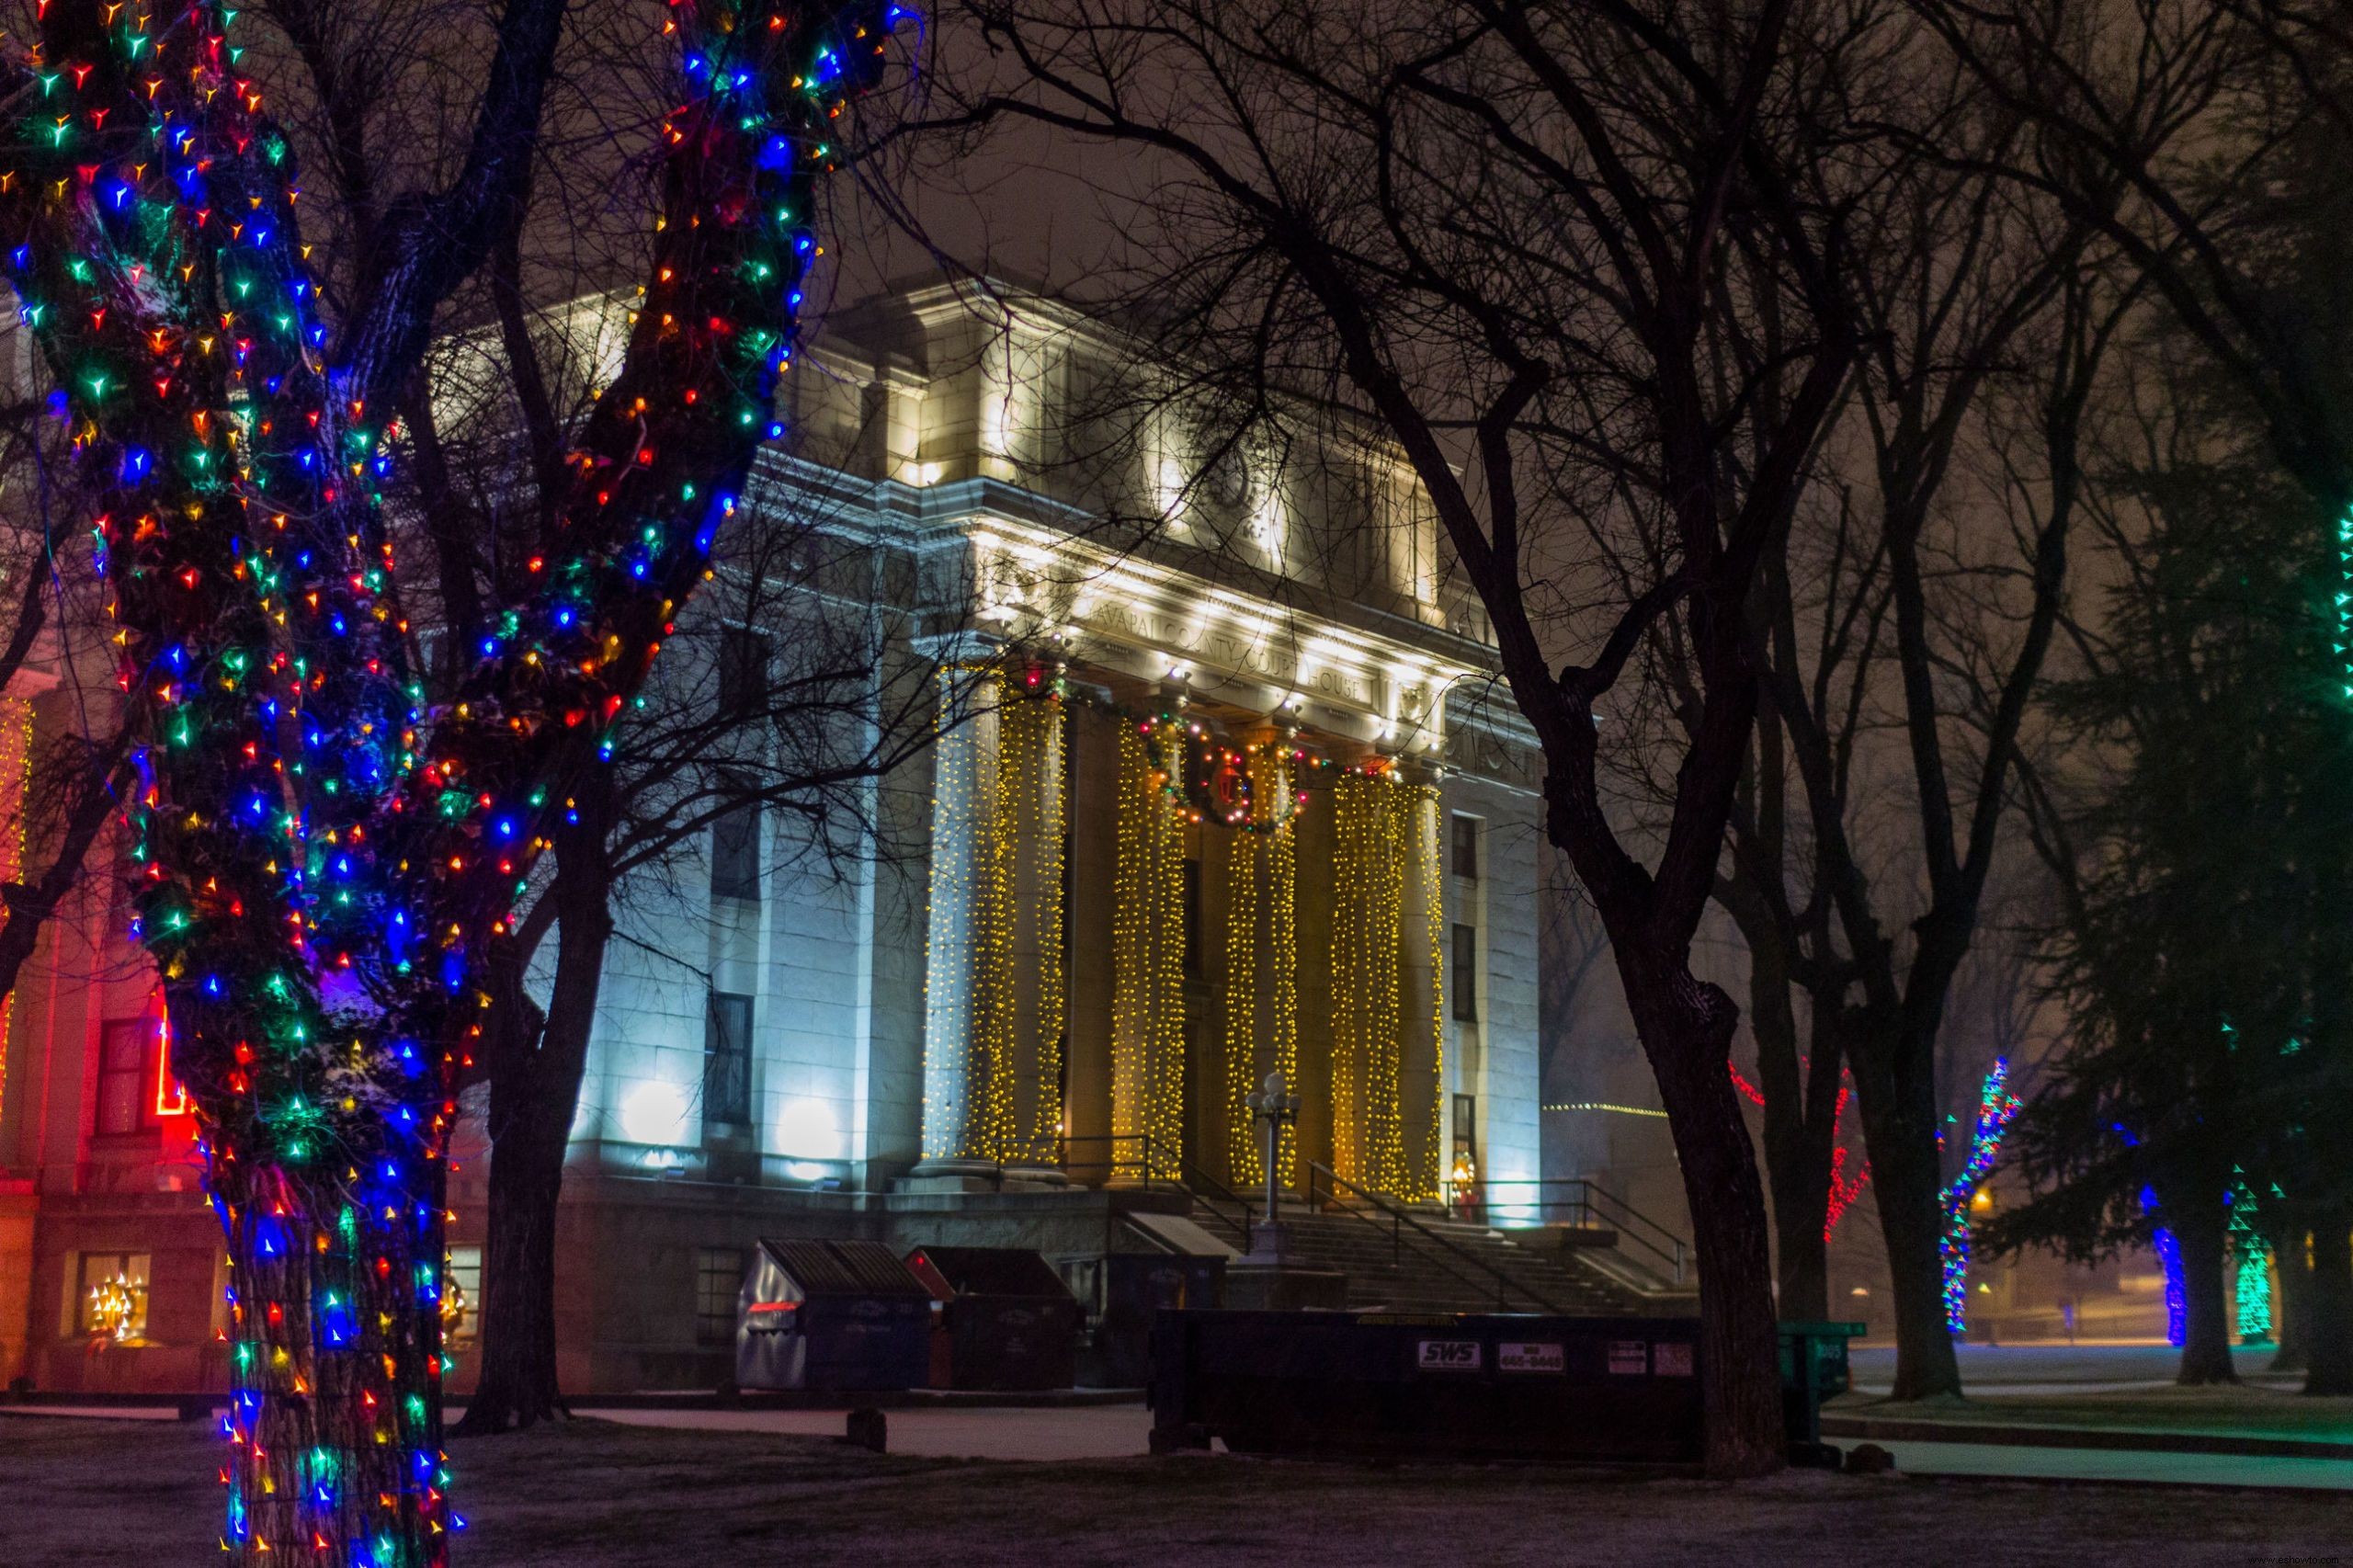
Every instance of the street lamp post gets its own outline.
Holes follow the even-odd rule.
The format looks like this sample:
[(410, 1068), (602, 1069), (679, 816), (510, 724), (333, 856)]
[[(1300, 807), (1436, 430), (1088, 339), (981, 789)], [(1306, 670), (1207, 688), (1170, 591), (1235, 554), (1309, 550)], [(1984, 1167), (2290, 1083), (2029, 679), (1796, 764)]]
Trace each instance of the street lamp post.
[(1278, 1223), (1278, 1155), (1281, 1128), (1297, 1122), (1301, 1101), (1297, 1096), (1286, 1093), (1286, 1082), (1281, 1071), (1268, 1073), (1259, 1091), (1245, 1096), (1245, 1103), (1262, 1128), (1263, 1152), (1262, 1165), (1266, 1181), (1265, 1223), (1270, 1227)]

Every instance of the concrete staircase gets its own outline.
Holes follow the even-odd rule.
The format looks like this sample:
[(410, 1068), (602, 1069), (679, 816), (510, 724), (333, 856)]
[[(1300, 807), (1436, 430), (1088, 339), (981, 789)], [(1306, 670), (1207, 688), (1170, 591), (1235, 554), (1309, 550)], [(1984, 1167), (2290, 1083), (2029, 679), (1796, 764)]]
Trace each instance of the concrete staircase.
[(1414, 1212), (1418, 1230), (1371, 1206), (1313, 1210), (1290, 1203), (1280, 1209), (1286, 1258), (1303, 1267), (1345, 1273), (1349, 1307), (1414, 1312), (1551, 1312), (1581, 1317), (1686, 1312), (1688, 1299), (1661, 1299), (1638, 1291), (1570, 1249), (1522, 1245), (1505, 1232), (1426, 1211)]

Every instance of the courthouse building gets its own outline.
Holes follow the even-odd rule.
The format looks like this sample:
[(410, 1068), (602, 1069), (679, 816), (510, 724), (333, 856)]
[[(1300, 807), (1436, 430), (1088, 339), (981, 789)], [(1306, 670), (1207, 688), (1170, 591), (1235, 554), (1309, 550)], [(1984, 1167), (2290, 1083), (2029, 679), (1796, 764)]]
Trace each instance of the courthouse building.
[[(896, 1244), (1011, 1241), (1041, 1249), (1085, 1294), (1107, 1256), (1213, 1246), (1185, 1194), (1250, 1193), (1269, 1178), (1245, 1096), (1279, 1071), (1302, 1101), (1273, 1179), (1438, 1204), (1456, 1179), (1502, 1185), (1538, 1177), (1536, 754), (1500, 686), (1476, 601), (1452, 584), (1439, 529), (1401, 456), (1371, 434), (1274, 437), (1195, 408), (1131, 337), (1049, 301), (935, 282), (837, 312), (789, 383), (790, 442), (766, 455), (745, 500), (810, 517), (801, 577), (755, 618), (677, 641), (740, 684), (845, 616), (876, 631), (872, 726), (914, 689), (936, 741), (867, 785), (860, 852), (812, 853), (810, 826), (788, 812), (733, 812), (685, 855), (623, 890), (576, 1120), (559, 1241), (559, 1344), (569, 1389), (707, 1386), (726, 1375), (738, 1281), (761, 1236), (867, 1235)], [(56, 922), (14, 997), (0, 1077), (0, 1373), (43, 1387), (191, 1388), (217, 1384), (222, 1249), (207, 1211), (150, 971), (123, 941), (119, 893), (100, 875)], [(457, 1148), (451, 1275), (478, 1296), (486, 1149), (471, 1123)], [(0, 716), (0, 796), (23, 791), (26, 728), (73, 722), (61, 699), (24, 687)]]

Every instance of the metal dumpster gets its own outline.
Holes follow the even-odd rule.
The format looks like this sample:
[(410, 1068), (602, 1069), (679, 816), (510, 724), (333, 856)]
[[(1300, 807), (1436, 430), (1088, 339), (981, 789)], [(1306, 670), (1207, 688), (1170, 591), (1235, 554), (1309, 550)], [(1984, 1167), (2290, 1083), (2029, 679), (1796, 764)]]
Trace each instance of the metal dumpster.
[(735, 1382), (745, 1389), (893, 1390), (925, 1385), (928, 1369), (932, 1307), (930, 1292), (888, 1247), (871, 1241), (761, 1241), (740, 1295)]
[(1004, 1390), (1064, 1389), (1074, 1385), (1079, 1314), (1077, 1302), (1054, 1269), (1035, 1251), (1013, 1248), (925, 1246), (907, 1254), (906, 1265), (941, 1304), (939, 1331), (947, 1348), (944, 1386), (961, 1389)]
[(1151, 1394), (1154, 1450), (1202, 1446), (1219, 1437), (1235, 1451), (1404, 1457), (1438, 1460), (1534, 1459), (1695, 1466), (1703, 1459), (1698, 1321), (1690, 1318), (1570, 1318), (1529, 1315), (1163, 1311), (1154, 1322)]
[(1848, 1341), (1866, 1333), (1866, 1324), (1853, 1322), (1787, 1322), (1778, 1324), (1779, 1367), (1790, 1461), (1795, 1464), (1836, 1468), (1843, 1456), (1837, 1447), (1822, 1442), (1820, 1426), (1821, 1406), (1828, 1398), (1846, 1392), (1850, 1385)]
[(1225, 1259), (1220, 1256), (1160, 1254), (1112, 1254), (1101, 1259), (1092, 1293), (1092, 1319), (1079, 1373), (1087, 1387), (1144, 1387), (1152, 1369), (1151, 1337), (1155, 1315), (1166, 1309), (1214, 1307), (1222, 1301)]

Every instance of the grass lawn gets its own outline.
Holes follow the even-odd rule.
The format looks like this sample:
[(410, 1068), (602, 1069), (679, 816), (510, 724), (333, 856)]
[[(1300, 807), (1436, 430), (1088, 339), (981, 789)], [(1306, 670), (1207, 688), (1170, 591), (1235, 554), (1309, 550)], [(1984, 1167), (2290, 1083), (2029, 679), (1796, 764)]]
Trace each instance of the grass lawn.
[[(516, 1436), (451, 1443), (459, 1507), (472, 1519), (455, 1561), (501, 1568), (731, 1564), (1080, 1568), (1095, 1564), (1233, 1563), (1299, 1568), (1470, 1564), (1949, 1564), (1989, 1568), (2027, 1565), (2353, 1562), (2353, 1508), (2337, 1499), (2213, 1491), (1849, 1478), (1810, 1472), (1733, 1485), (1534, 1469), (1314, 1464), (1216, 1457), (1029, 1464), (881, 1457), (821, 1438), (624, 1427), (589, 1419)], [(0, 1417), (0, 1564), (7, 1568), (157, 1568), (214, 1560), (219, 1443), (203, 1426)]]
[(1960, 1403), (1898, 1403), (1859, 1394), (1842, 1395), (1824, 1408), (1839, 1415), (1974, 1423), (2019, 1424), (2245, 1435), (2353, 1443), (2353, 1398), (2307, 1398), (2287, 1388), (2246, 1384), (2236, 1386), (2140, 1388), (2046, 1394), (2020, 1392), (1972, 1396)]

